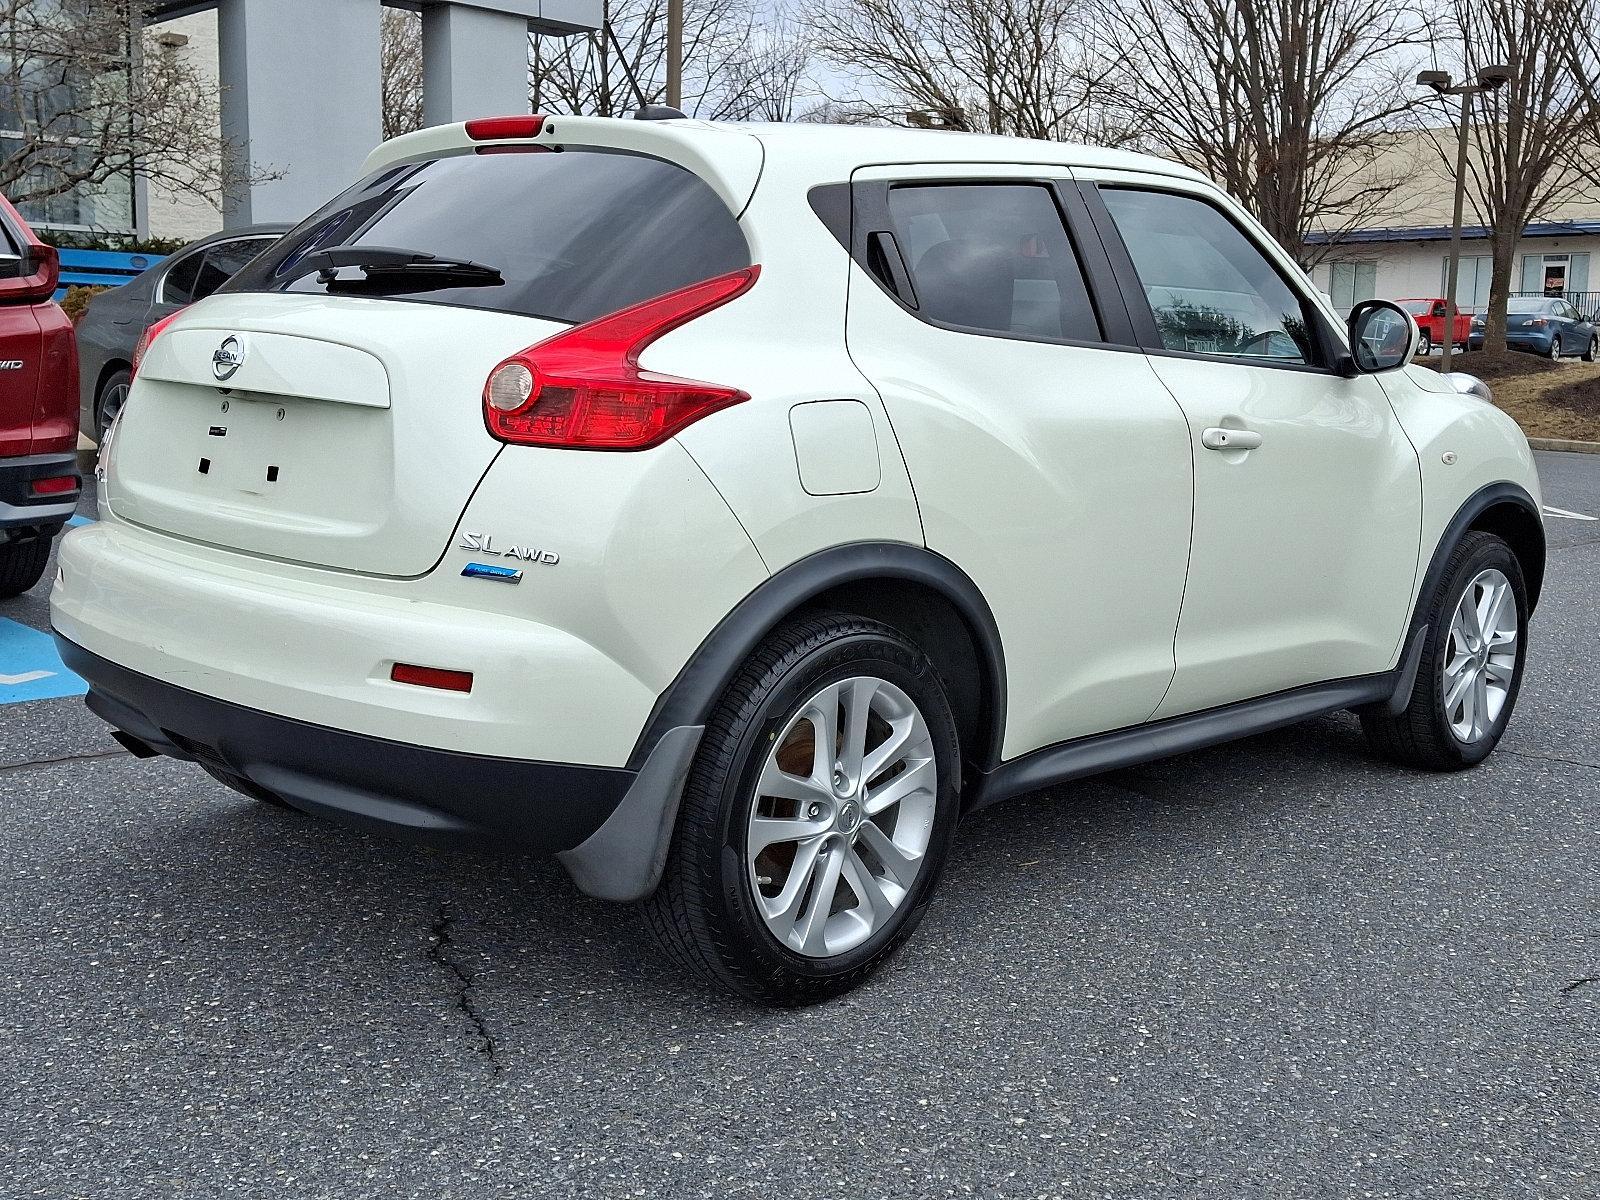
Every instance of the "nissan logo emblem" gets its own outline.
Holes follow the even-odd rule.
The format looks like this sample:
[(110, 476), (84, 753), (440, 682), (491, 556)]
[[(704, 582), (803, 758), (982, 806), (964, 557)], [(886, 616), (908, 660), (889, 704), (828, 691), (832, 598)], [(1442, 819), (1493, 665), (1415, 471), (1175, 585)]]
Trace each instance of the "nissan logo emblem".
[(245, 360), (246, 352), (244, 344), (240, 337), (231, 335), (225, 339), (214, 353), (212, 360), (214, 377), (219, 381), (226, 381), (232, 378), (242, 366)]

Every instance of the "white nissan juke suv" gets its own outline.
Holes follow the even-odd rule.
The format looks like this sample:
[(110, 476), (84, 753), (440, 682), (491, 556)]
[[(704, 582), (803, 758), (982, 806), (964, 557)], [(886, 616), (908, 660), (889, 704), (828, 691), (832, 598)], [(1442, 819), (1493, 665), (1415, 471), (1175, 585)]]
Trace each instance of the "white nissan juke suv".
[(1128, 153), (971, 134), (524, 115), (428, 129), (380, 146), (361, 181), (299, 225), (217, 293), (146, 333), (128, 402), (101, 451), (100, 521), (67, 534), (51, 605), (63, 658), (90, 683), (88, 702), (133, 753), (191, 760), (240, 793), (363, 826), (553, 852), (586, 894), (642, 905), (668, 952), (712, 981), (769, 1004), (813, 1003), (860, 983), (905, 939), (923, 914), (963, 816), (1016, 794), (1342, 709), (1357, 711), (1378, 754), (1427, 770), (1471, 767), (1500, 739), (1516, 700), (1545, 554), (1535, 470), (1525, 438), (1476, 381), (1411, 366), (1417, 327), (1395, 305), (1370, 300), (1343, 319), (1238, 204), (1188, 168)]

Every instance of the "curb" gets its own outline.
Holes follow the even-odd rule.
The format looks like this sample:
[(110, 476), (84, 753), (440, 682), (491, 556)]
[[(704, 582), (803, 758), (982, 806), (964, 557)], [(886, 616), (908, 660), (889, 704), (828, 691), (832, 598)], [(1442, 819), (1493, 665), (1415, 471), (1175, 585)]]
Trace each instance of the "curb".
[(1600, 442), (1565, 439), (1528, 438), (1528, 445), (1535, 450), (1600, 454)]

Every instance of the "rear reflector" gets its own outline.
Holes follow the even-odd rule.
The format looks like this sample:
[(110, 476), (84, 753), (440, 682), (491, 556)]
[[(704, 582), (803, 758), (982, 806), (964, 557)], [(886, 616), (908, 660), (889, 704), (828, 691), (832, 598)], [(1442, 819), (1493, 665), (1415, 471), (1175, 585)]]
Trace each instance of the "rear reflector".
[(473, 673), (437, 668), (397, 663), (392, 668), (390, 677), (392, 681), (405, 684), (466, 693), (472, 691)]
[(466, 122), (465, 127), (468, 137), (475, 141), (484, 141), (537, 136), (542, 129), (545, 119), (542, 114), (507, 116), (477, 119)]
[(62, 494), (71, 492), (79, 488), (79, 477), (72, 475), (42, 479), (32, 481), (32, 489), (35, 494), (44, 495)]

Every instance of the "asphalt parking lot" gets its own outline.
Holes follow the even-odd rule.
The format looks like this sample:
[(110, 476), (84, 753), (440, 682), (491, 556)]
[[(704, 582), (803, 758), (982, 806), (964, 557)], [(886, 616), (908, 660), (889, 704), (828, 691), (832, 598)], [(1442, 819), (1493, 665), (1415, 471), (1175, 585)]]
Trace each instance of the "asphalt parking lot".
[[(1343, 716), (1018, 800), (972, 821), (921, 932), (888, 971), (852, 997), (806, 1012), (768, 1013), (711, 994), (660, 965), (632, 913), (583, 898), (551, 862), (431, 853), (333, 828), (232, 795), (191, 765), (128, 758), (73, 696), (21, 699), (72, 685), (50, 675), (1, 687), (0, 737), (0, 1197), (497, 1197), (502, 1196), (1594, 1197), (1600, 1194), (1600, 671), (1600, 522), (1550, 516), (1550, 567), (1518, 714), (1500, 750), (1482, 769), (1455, 777), (1412, 774), (1370, 758), (1353, 719)], [(1600, 456), (1540, 454), (1547, 505), (1600, 516)], [(0, 675), (10, 676), (48, 621), (44, 587), (0, 609)]]

